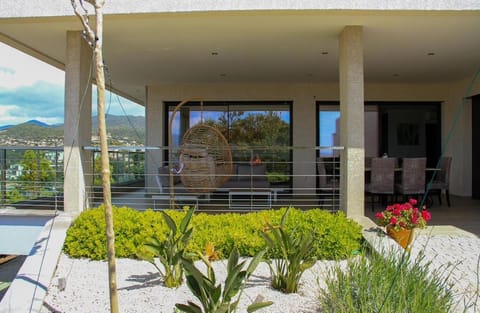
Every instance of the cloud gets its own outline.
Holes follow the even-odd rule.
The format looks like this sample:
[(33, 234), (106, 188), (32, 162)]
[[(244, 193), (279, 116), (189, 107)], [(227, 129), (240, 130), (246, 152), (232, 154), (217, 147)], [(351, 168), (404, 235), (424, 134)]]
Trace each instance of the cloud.
[(0, 88), (13, 89), (23, 86), (28, 86), (40, 81), (47, 82), (56, 85), (64, 85), (64, 72), (52, 66), (4, 44), (0, 42)]
[(4, 75), (6, 76), (13, 75), (15, 74), (15, 70), (11, 68), (0, 66), (0, 75)]
[(51, 121), (55, 123), (59, 123), (63, 122), (64, 110), (64, 93), (63, 86), (55, 85), (46, 82), (40, 81), (30, 86), (23, 86), (12, 89), (0, 89), (0, 106), (4, 108), (0, 120), (0, 125), (4, 125), (6, 121), (15, 121), (19, 123), (32, 119), (37, 119), (44, 122)]
[[(8, 46), (0, 43), (0, 125), (18, 124), (34, 119), (50, 124), (63, 123), (64, 119), (64, 72)], [(144, 107), (114, 94), (107, 92), (106, 101), (107, 113), (117, 115), (130, 115), (145, 116)], [(92, 111), (93, 115), (97, 115), (96, 94), (96, 88), (93, 87)]]

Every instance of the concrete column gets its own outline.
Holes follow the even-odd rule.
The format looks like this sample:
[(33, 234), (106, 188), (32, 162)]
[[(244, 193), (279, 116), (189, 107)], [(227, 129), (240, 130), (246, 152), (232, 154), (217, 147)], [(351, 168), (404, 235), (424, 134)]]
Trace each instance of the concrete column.
[(164, 122), (164, 103), (161, 101), (158, 102), (151, 100), (149, 88), (147, 86), (147, 96), (145, 117), (146, 125), (146, 147), (158, 147), (162, 149), (146, 149), (145, 165), (146, 173), (145, 185), (147, 192), (158, 192), (158, 188), (155, 181), (153, 174), (158, 172), (158, 168), (163, 165), (164, 153), (165, 153), (167, 144), (164, 144), (164, 139), (166, 135), (164, 132), (165, 127)]
[(293, 193), (301, 195), (307, 194), (312, 195), (316, 193), (316, 150), (309, 148), (299, 148), (302, 147), (315, 147), (315, 124), (316, 120), (315, 115), (316, 109), (315, 100), (311, 95), (301, 94), (297, 94), (294, 99), (292, 110), (293, 120), (292, 122), (293, 126), (293, 146), (298, 148), (293, 149), (293, 172)]
[(341, 209), (344, 210), (349, 217), (364, 215), (364, 82), (363, 59), (362, 26), (346, 26), (340, 34), (339, 43), (339, 59), (340, 111), (341, 115), (340, 128), (340, 143), (345, 149), (341, 155)]
[(80, 31), (68, 31), (67, 35), (66, 62), (65, 67), (65, 105), (64, 138), (64, 169), (65, 173), (64, 184), (64, 212), (78, 213), (88, 207), (89, 187), (91, 187), (93, 181), (91, 153), (82, 148), (91, 144), (91, 136), (92, 94), (90, 76), (90, 72), (92, 64), (92, 50), (85, 41), (82, 36)]

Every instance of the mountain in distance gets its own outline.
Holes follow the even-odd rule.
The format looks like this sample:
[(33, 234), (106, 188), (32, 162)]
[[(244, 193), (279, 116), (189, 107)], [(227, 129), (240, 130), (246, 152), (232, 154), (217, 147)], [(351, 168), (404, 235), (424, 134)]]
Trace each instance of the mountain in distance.
[(43, 122), (36, 120), (30, 120), (26, 122), (23, 124), (36, 125), (42, 127), (51, 127), (52, 125), (47, 124)]
[[(43, 145), (52, 146), (63, 145), (64, 125), (62, 124), (51, 125), (35, 120), (31, 120), (21, 124), (0, 126), (0, 145), (26, 145), (28, 146)], [(106, 115), (107, 129), (110, 139), (111, 145), (139, 145), (144, 143), (145, 133), (145, 118), (142, 116), (124, 116)], [(92, 136), (94, 143), (98, 133), (98, 120), (95, 115), (92, 119)]]
[(6, 130), (16, 125), (3, 125), (5, 126), (0, 126), (0, 132), (4, 130)]
[[(50, 127), (55, 125), (49, 125), (40, 121), (36, 120), (30, 120), (22, 124), (35, 125), (43, 127)], [(10, 129), (10, 128), (18, 126), (18, 125), (3, 125), (5, 126), (0, 126), (0, 131), (2, 131)]]

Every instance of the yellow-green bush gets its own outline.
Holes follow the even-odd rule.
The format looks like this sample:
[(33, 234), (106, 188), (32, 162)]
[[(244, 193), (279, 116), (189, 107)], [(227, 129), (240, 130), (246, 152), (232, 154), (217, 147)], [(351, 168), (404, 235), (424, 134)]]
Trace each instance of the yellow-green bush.
[[(265, 243), (258, 233), (268, 221), (271, 225), (278, 225), (286, 209), (278, 210), (268, 210), (245, 214), (228, 213), (215, 215), (203, 213), (196, 214), (191, 223), (194, 229), (193, 237), (188, 247), (189, 252), (203, 251), (207, 243), (212, 242), (220, 257), (227, 257), (235, 245), (243, 256), (252, 256), (264, 247)], [(320, 210), (313, 210), (303, 211), (291, 208), (286, 223), (286, 230), (294, 234), (311, 233), (315, 239), (315, 255), (321, 259), (335, 259), (346, 258), (359, 249), (362, 239), (360, 226), (347, 218), (342, 212), (334, 214)], [(168, 231), (167, 227), (160, 213), (151, 211), (140, 212), (126, 207), (118, 208), (114, 207), (114, 224), (116, 257), (135, 258), (138, 251), (150, 237), (155, 236), (160, 240), (164, 239)], [(106, 259), (106, 242), (104, 209), (101, 207), (83, 212), (75, 221), (67, 233), (64, 248), (65, 253), (73, 257), (84, 257), (92, 259)], [(168, 213), (178, 224), (184, 215), (184, 211), (168, 211)]]

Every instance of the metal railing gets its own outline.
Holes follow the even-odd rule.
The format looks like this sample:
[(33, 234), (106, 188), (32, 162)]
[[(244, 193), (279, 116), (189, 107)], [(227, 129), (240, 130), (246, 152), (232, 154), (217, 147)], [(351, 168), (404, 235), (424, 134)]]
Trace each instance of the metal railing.
[[(181, 182), (189, 175), (194, 175), (185, 171), (178, 174), (180, 149), (176, 149), (171, 164), (167, 162), (168, 148), (154, 147), (110, 147), (110, 164), (112, 175), (112, 201), (114, 205), (132, 207), (138, 210), (167, 208), (174, 204), (178, 207), (185, 205), (197, 205), (200, 211), (235, 211), (239, 212), (290, 206), (306, 209), (317, 208), (333, 211), (339, 210), (340, 196), (340, 162), (341, 147), (230, 147), (232, 156), (232, 172), (227, 182), (205, 192), (196, 192)], [(0, 147), (0, 164), (1, 178), (0, 182), (1, 206), (35, 209), (63, 209), (63, 191), (64, 163), (68, 163), (68, 156), (64, 156), (63, 147)], [(85, 168), (90, 170), (85, 174), (87, 191), (90, 206), (97, 206), (103, 202), (100, 171), (100, 150), (95, 147), (84, 147), (91, 154)], [(170, 173), (162, 175), (158, 170), (165, 166), (176, 169), (172, 174), (175, 185), (173, 194), (167, 183), (170, 179)], [(200, 175), (211, 178), (225, 174), (210, 170)], [(257, 155), (261, 158), (260, 165), (251, 165), (250, 161)], [(145, 168), (145, 163), (149, 162), (148, 173)], [(162, 181), (168, 185), (161, 189)]]

